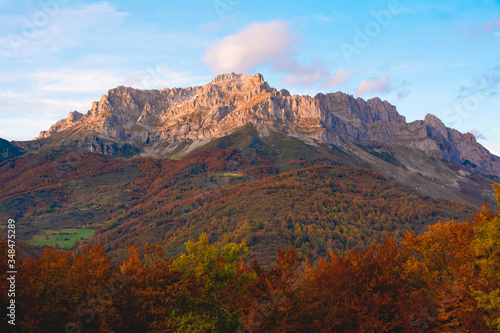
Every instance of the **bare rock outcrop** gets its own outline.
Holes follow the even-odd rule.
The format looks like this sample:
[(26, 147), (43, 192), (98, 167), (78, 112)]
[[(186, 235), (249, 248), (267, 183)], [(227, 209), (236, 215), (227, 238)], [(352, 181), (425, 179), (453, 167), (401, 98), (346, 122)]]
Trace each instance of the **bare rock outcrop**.
[(349, 143), (369, 145), (402, 146), (421, 151), (430, 157), (437, 158), (471, 168), (483, 173), (500, 176), (500, 160), (477, 142), (471, 133), (463, 134), (447, 127), (434, 115), (426, 115), (425, 120), (407, 123), (405, 118), (398, 113), (395, 107), (386, 101), (375, 98), (366, 101), (340, 92), (310, 96), (291, 95), (288, 91), (271, 88), (260, 74), (250, 75), (230, 73), (217, 76), (212, 82), (202, 86), (183, 88), (167, 88), (159, 90), (139, 90), (122, 86), (112, 89), (98, 101), (94, 102), (86, 115), (74, 111), (65, 119), (58, 122), (47, 131), (41, 132), (38, 139), (48, 139), (57, 133), (65, 133), (83, 148), (98, 153), (111, 154), (168, 156), (180, 142), (187, 142), (195, 146), (228, 134), (249, 123), (291, 133), (297, 133), (306, 138), (320, 141), (341, 147)]
[(55, 123), (56, 124), (52, 125), (48, 131), (42, 131), (37, 139), (44, 138), (46, 138), (50, 136), (55, 133), (63, 131), (72, 127), (77, 121), (81, 119), (84, 115), (80, 113), (77, 111), (73, 111), (69, 113), (68, 117)]

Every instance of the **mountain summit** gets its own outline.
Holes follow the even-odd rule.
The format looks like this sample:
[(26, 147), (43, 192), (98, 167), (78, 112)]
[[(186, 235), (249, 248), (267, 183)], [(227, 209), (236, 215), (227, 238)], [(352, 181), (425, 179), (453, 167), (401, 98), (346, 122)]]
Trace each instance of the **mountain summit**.
[(140, 90), (121, 86), (111, 90), (98, 101), (94, 102), (86, 115), (74, 111), (65, 119), (58, 122), (47, 131), (41, 132), (37, 140), (56, 138), (67, 143), (72, 141), (80, 147), (92, 152), (111, 155), (128, 153), (160, 157), (187, 154), (195, 148), (217, 138), (227, 135), (248, 124), (253, 124), (264, 134), (270, 130), (284, 132), (308, 143), (320, 142), (346, 149), (352, 143), (374, 146), (402, 146), (423, 152), (427, 156), (469, 167), (486, 174), (500, 176), (500, 159), (475, 141), (475, 137), (469, 133), (464, 134), (446, 127), (437, 117), (428, 114), (423, 121), (406, 122), (393, 105), (376, 97), (367, 101), (340, 92), (325, 94), (320, 93), (313, 98), (309, 96), (290, 95), (288, 91), (271, 88), (261, 74), (249, 75), (232, 73), (217, 76), (212, 82), (202, 86), (154, 90)]

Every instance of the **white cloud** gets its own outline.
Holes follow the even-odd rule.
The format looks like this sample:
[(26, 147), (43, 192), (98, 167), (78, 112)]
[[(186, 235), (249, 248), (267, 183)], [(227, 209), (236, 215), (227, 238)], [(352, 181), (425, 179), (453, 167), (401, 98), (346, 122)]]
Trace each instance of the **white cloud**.
[[(265, 65), (269, 66), (271, 71), (282, 73), (285, 75), (281, 83), (285, 85), (297, 85), (327, 87), (344, 84), (354, 75), (350, 70), (342, 69), (333, 74), (325, 63), (318, 61), (307, 64), (299, 63), (295, 50), (296, 38), (286, 22), (273, 21), (266, 23), (253, 23), (237, 33), (224, 38), (214, 45), (207, 53), (203, 59), (208, 67), (217, 74), (233, 72), (241, 72), (252, 73), (260, 66)], [(325, 21), (325, 16), (320, 18)]]
[(0, 125), (0, 133), (4, 139), (9, 140), (14, 140), (21, 141), (32, 140), (36, 136), (38, 136), (39, 132), (43, 130), (46, 130), (59, 119), (55, 118), (51, 119), (17, 118), (2, 119), (2, 123)]
[(482, 74), (472, 79), (470, 84), (466, 85), (462, 85), (459, 89), (460, 93), (457, 97), (457, 100), (463, 100), (469, 97), (474, 97), (480, 99), (493, 96), (498, 94), (498, 88), (500, 84), (500, 65), (496, 65), (495, 67), (489, 69)]
[(339, 69), (341, 70), (337, 71), (334, 75), (329, 78), (327, 82), (327, 86), (331, 87), (332, 86), (337, 86), (341, 85), (345, 83), (350, 79), (356, 75), (352, 72), (346, 69)]
[(0, 113), (0, 118), (4, 121), (15, 116), (23, 115), (27, 119), (35, 117), (57, 117), (65, 115), (70, 111), (77, 110), (84, 112), (91, 108), (92, 100), (99, 99), (100, 95), (96, 96), (96, 98), (85, 96), (74, 97), (48, 96), (40, 92), (34, 91), (27, 91), (23, 93), (17, 92), (6, 95), (0, 95), (0, 103), (2, 106)]
[(198, 76), (164, 67), (155, 67), (140, 71), (130, 72), (128, 76), (112, 70), (103, 71), (96, 69), (79, 70), (64, 68), (51, 71), (41, 71), (33, 73), (21, 73), (10, 75), (7, 82), (13, 82), (15, 87), (20, 82), (30, 82), (29, 86), (25, 84), (22, 89), (11, 89), (0, 91), (0, 103), (2, 107), (0, 111), (0, 130), (4, 132), (2, 137), (12, 140), (30, 140), (42, 130), (46, 130), (57, 121), (66, 117), (70, 111), (76, 110), (83, 113), (90, 109), (93, 101), (97, 100), (110, 89), (120, 85), (125, 85), (140, 89), (150, 89), (168, 87), (182, 87), (194, 85), (198, 83), (203, 84), (211, 79), (206, 76)]
[(109, 71), (97, 70), (79, 70), (67, 68), (62, 68), (54, 71), (41, 71), (34, 74), (33, 77), (35, 79), (40, 90), (48, 92), (93, 92), (106, 91), (123, 83), (123, 78)]
[(313, 14), (313, 19), (318, 22), (323, 23), (329, 23), (333, 21), (334, 20), (330, 17), (323, 14), (315, 14), (314, 16)]
[(277, 21), (273, 21), (268, 23), (254, 23), (248, 26), (236, 34), (228, 36), (224, 38), (211, 48), (203, 59), (210, 69), (217, 74), (233, 72), (253, 72), (258, 66), (269, 63), (273, 63), (291, 53), (291, 48), (294, 38), (285, 22)]
[(39, 7), (34, 7), (32, 11), (28, 12), (23, 16), (13, 17), (4, 15), (0, 16), (1, 21), (9, 20), (10, 31), (0, 38), (0, 55), (7, 57), (22, 57), (31, 58), (50, 53), (57, 53), (69, 47), (99, 42), (99, 36), (109, 35), (113, 28), (127, 17), (127, 13), (120, 12), (107, 2), (102, 2), (74, 7), (65, 6), (60, 2), (54, 1), (55, 7), (49, 10)]
[(368, 92), (388, 92), (390, 89), (389, 80), (389, 76), (386, 75), (379, 78), (362, 81), (359, 85), (357, 90), (356, 95), (361, 96), (367, 93)]
[(309, 65), (302, 65), (294, 61), (290, 61), (279, 65), (272, 69), (292, 74), (287, 76), (282, 81), (282, 85), (302, 85), (311, 86), (318, 85), (321, 87), (329, 87), (342, 85), (349, 81), (355, 74), (348, 70), (342, 69), (333, 74), (327, 69), (325, 64), (321, 63), (313, 63)]
[(319, 81), (323, 76), (323, 74), (318, 70), (314, 71), (306, 74), (286, 76), (282, 81), (283, 86), (284, 85), (310, 85), (315, 83)]

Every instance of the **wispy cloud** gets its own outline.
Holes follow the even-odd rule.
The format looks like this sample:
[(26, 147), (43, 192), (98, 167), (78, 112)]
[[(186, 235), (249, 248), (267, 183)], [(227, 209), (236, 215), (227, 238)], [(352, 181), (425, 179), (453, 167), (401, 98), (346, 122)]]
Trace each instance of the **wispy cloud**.
[(329, 72), (325, 68), (324, 64), (318, 62), (309, 64), (307, 65), (303, 65), (294, 60), (288, 60), (290, 61), (285, 61), (275, 64), (272, 69), (275, 71), (283, 73), (287, 75), (282, 81), (282, 85), (313, 85), (323, 80), (329, 76)]
[(36, 81), (38, 86), (41, 91), (54, 92), (96, 92), (106, 90), (121, 84), (123, 83), (123, 78), (115, 74), (108, 70), (97, 70), (93, 69), (87, 70), (79, 70), (68, 68), (63, 68), (52, 71), (41, 71), (34, 74), (33, 77)]
[(341, 85), (345, 83), (355, 76), (355, 74), (349, 70), (345, 69), (340, 69), (342, 70), (337, 71), (334, 75), (329, 78), (327, 82), (327, 86), (331, 87), (332, 86), (337, 86)]
[(459, 93), (456, 100), (462, 100), (472, 96), (479, 97), (488, 97), (496, 95), (499, 93), (500, 81), (500, 64), (473, 79), (469, 85), (464, 85), (459, 88)]
[(467, 132), (473, 134), (475, 138), (479, 140), (479, 139), (482, 140), (487, 140), (487, 139), (483, 134), (479, 133), (479, 131), (475, 129), (471, 129), (471, 130)]
[(406, 80), (404, 80), (393, 90), (396, 90), (396, 95), (398, 100), (402, 99), (410, 95), (411, 91), (410, 92), (409, 87), (410, 83)]
[[(127, 13), (117, 11), (112, 5), (106, 2), (101, 2), (75, 7), (65, 6), (58, 2), (54, 1), (56, 5), (55, 9), (49, 12), (39, 8), (25, 15), (13, 18), (5, 15), (0, 16), (0, 20), (10, 22), (8, 33), (0, 38), (0, 55), (7, 57), (25, 57), (30, 58), (49, 53), (57, 53), (69, 47), (98, 42), (95, 38), (96, 34), (105, 36), (127, 17)], [(40, 21), (35, 21), (38, 17)]]
[(91, 108), (92, 97), (85, 96), (73, 97), (69, 96), (65, 97), (59, 96), (55, 97), (36, 90), (30, 90), (22, 93), (18, 92), (11, 92), (0, 95), (0, 101), (2, 108), (0, 115), (2, 122), (7, 119), (18, 116), (22, 114), (27, 118), (46, 117), (52, 118), (67, 114), (69, 111), (76, 110), (83, 112)]
[(483, 24), (483, 30), (486, 32), (491, 32), (496, 28), (500, 28), (500, 16), (496, 18)]
[(369, 92), (377, 92), (382, 93), (391, 91), (390, 90), (389, 77), (390, 76), (386, 75), (379, 78), (371, 79), (363, 81), (360, 83), (356, 92), (356, 95), (361, 96)]
[(212, 78), (207, 75), (194, 75), (190, 73), (176, 69), (162, 66), (156, 66), (154, 67), (150, 67), (136, 73), (131, 74), (124, 79), (124, 85), (140, 89), (155, 89), (169, 87), (185, 87), (189, 85), (204, 84), (210, 81)]
[(468, 29), (463, 30), (464, 35), (469, 38), (474, 38), (472, 39), (488, 36), (498, 37), (500, 33), (500, 16), (483, 23), (482, 25), (476, 25)]
[(315, 14), (314, 16), (313, 14), (313, 18), (316, 22), (323, 23), (329, 23), (333, 21), (332, 17), (327, 16), (323, 14)]
[[(10, 140), (16, 140), (20, 141), (33, 139), (35, 135), (32, 134), (34, 133), (38, 134), (42, 129), (48, 129), (52, 125), (59, 119), (55, 118), (49, 119), (45, 116), (46, 117), (33, 117), (29, 118), (19, 117), (14, 118), (2, 119), (0, 134), (4, 135), (8, 135)], [(19, 128), (23, 130), (14, 131), (10, 130), (12, 128)]]

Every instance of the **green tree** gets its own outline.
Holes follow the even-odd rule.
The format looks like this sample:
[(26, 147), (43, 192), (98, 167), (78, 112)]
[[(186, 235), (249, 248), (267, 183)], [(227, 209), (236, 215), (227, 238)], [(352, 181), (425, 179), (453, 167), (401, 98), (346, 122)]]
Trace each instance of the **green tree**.
[(500, 184), (493, 184), (494, 189), (497, 191), (496, 196), (496, 201), (499, 207), (495, 213), (491, 213), (486, 206), (483, 211), (477, 214), (475, 220), (477, 237), (474, 242), (474, 249), (476, 256), (476, 261), (481, 270), (482, 275), (481, 286), (475, 292), (479, 307), (485, 308), (487, 314), (485, 318), (489, 326), (500, 332)]
[(173, 261), (172, 268), (179, 270), (187, 281), (188, 287), (185, 301), (189, 306), (175, 314), (178, 332), (233, 332), (238, 330), (241, 310), (250, 296), (249, 291), (250, 286), (255, 276), (240, 258), (247, 250), (245, 244), (230, 243), (220, 247), (210, 244), (206, 234), (202, 234), (196, 243), (190, 241), (186, 243), (187, 253), (181, 255)]

